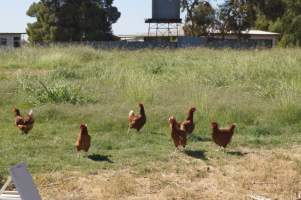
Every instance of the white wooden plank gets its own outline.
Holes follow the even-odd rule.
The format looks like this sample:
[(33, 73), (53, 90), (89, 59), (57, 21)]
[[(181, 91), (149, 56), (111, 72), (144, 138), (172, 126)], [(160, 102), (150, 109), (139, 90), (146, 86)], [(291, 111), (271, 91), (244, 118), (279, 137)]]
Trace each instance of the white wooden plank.
[(272, 199), (268, 198), (256, 195), (250, 195), (248, 196), (254, 200), (270, 200)]
[(20, 194), (16, 191), (4, 191), (3, 194)]
[(15, 185), (22, 199), (23, 200), (41, 200), (41, 198), (37, 189), (33, 182), (31, 174), (28, 172), (27, 167), (25, 163), (20, 163), (22, 164), (19, 164), (10, 168), (10, 172), (13, 182)]
[(3, 194), (20, 194), (16, 191), (4, 191)]
[(11, 182), (12, 178), (11, 180), (11, 176), (10, 178), (9, 176), (7, 180), (1, 189), (0, 192), (1, 195), (6, 189)]
[(20, 195), (4, 194), (2, 194), (1, 197), (5, 197), (14, 198), (20, 198)]
[(6, 195), (2, 194), (1, 196), (0, 194), (0, 200), (21, 200), (21, 197), (18, 195)]

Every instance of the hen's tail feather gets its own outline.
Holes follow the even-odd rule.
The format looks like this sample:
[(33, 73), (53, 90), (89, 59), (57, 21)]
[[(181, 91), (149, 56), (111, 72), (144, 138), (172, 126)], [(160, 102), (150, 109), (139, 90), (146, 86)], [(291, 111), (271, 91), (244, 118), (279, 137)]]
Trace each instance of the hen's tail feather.
[(132, 109), (129, 113), (129, 117), (134, 115), (135, 114), (133, 110)]
[(31, 109), (28, 114), (30, 116), (34, 115), (33, 114), (33, 110)]

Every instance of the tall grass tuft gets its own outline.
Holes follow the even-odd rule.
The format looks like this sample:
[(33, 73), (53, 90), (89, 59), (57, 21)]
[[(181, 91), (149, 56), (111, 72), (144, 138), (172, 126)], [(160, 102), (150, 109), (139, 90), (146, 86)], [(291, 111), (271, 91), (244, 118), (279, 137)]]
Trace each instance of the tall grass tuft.
[(50, 103), (66, 103), (75, 104), (94, 103), (95, 99), (90, 94), (89, 96), (82, 93), (80, 87), (73, 85), (62, 80), (52, 82), (47, 79), (42, 79), (35, 76), (26, 76), (20, 77), (19, 75), (18, 79), (19, 87), (22, 91), (26, 93), (27, 100), (31, 103), (36, 105)]

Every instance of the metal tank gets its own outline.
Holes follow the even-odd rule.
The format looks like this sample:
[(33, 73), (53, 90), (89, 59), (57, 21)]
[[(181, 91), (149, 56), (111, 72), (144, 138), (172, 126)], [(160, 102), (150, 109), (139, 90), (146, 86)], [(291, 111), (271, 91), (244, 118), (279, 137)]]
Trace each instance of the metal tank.
[(152, 19), (162, 19), (166, 20), (173, 19), (180, 19), (180, 0), (152, 0)]

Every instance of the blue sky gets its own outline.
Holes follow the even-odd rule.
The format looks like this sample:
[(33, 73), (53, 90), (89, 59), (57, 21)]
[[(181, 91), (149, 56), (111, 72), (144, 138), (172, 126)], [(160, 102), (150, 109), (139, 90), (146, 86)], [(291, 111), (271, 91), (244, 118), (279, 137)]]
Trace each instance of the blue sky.
[[(129, 34), (142, 33), (147, 31), (147, 25), (144, 24), (144, 18), (151, 18), (151, 0), (115, 0), (114, 5), (118, 7), (122, 14), (121, 18), (119, 19), (117, 23), (113, 25), (113, 30), (115, 34)], [(26, 16), (26, 12), (30, 5), (34, 2), (39, 0), (2, 0), (0, 10), (0, 32), (25, 32), (25, 30), (27, 23), (33, 22), (35, 19)], [(219, 0), (213, 0), (216, 1), (221, 1)]]

